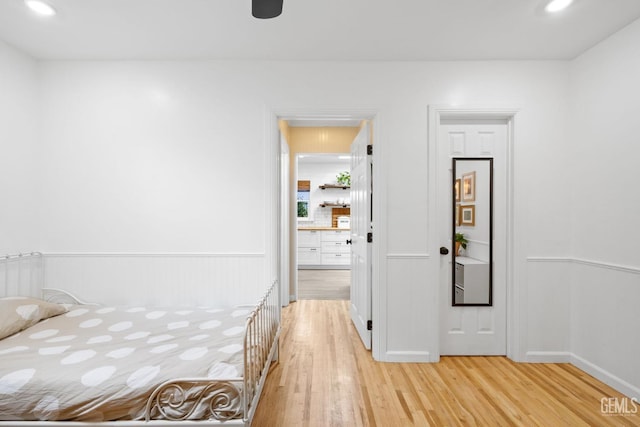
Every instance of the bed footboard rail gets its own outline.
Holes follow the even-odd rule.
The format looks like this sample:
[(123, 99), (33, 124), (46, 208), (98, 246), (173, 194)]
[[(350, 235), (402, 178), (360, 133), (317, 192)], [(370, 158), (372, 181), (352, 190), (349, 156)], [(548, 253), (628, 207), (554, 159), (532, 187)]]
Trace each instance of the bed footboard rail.
[(156, 388), (147, 402), (145, 413), (145, 422), (154, 419), (169, 421), (180, 421), (192, 419), (207, 419), (221, 422), (242, 419), (244, 407), (243, 392), (243, 380), (239, 378), (235, 380), (214, 380), (203, 378), (183, 378), (167, 381)]
[(258, 401), (268, 373), (271, 362), (277, 358), (280, 329), (280, 306), (277, 282), (274, 282), (247, 317), (245, 325), (244, 346), (244, 369), (243, 378), (221, 379), (214, 380), (205, 378), (184, 378), (167, 381), (156, 388), (148, 400), (145, 411), (145, 421), (158, 420), (178, 421), (193, 419), (205, 419), (215, 423), (229, 423), (241, 422), (246, 426), (250, 426), (257, 407)]
[(249, 426), (257, 407), (257, 403), (268, 374), (271, 362), (277, 359), (279, 342), (281, 309), (277, 281), (274, 281), (256, 307), (247, 318), (244, 342), (245, 357), (244, 364), (244, 376), (245, 404), (244, 413), (245, 421)]

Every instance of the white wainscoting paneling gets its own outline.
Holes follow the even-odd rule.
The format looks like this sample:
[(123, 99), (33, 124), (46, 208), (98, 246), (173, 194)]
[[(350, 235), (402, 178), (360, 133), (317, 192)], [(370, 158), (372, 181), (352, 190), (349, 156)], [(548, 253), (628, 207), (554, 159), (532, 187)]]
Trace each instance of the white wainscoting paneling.
[(433, 362), (434, 353), (432, 349), (436, 349), (438, 340), (437, 320), (438, 316), (437, 303), (437, 298), (433, 297), (433, 291), (437, 292), (438, 284), (431, 279), (438, 276), (428, 275), (429, 269), (430, 256), (425, 253), (391, 253), (386, 255), (387, 261), (387, 298), (385, 302), (387, 307), (387, 328), (386, 345), (384, 360), (390, 362)]
[(260, 253), (46, 253), (44, 257), (44, 286), (65, 289), (85, 300), (103, 304), (124, 305), (142, 304), (155, 305), (220, 305), (253, 304), (260, 298), (270, 283), (265, 277), (264, 254)]
[[(560, 354), (567, 353), (570, 349), (570, 308), (571, 274), (570, 264), (565, 260), (560, 261), (556, 259), (548, 262), (536, 259), (537, 263), (529, 260), (526, 267), (527, 286), (526, 291), (526, 318), (528, 319), (526, 331), (527, 352), (525, 361), (530, 362), (537, 361), (551, 363), (556, 363)], [(543, 358), (546, 354), (548, 359)], [(568, 358), (563, 361), (568, 362)]]
[(640, 299), (640, 269), (633, 267), (576, 258), (572, 263), (571, 324), (571, 351), (574, 355), (575, 364), (590, 374), (620, 391), (633, 397), (640, 398), (640, 341), (638, 337), (638, 326), (640, 322), (640, 311), (637, 306)]
[[(552, 363), (567, 361), (628, 396), (640, 398), (640, 366), (637, 356), (640, 352), (640, 342), (637, 338), (637, 326), (640, 320), (637, 304), (640, 299), (640, 268), (571, 257), (530, 257), (528, 261), (528, 292), (531, 300), (531, 293), (540, 291), (540, 303), (535, 308), (529, 300), (529, 338), (526, 361)], [(564, 341), (549, 342), (543, 343), (544, 331), (555, 325), (549, 319), (550, 314), (557, 323), (556, 328), (567, 331), (568, 345), (563, 347)], [(566, 310), (566, 316), (560, 313)]]

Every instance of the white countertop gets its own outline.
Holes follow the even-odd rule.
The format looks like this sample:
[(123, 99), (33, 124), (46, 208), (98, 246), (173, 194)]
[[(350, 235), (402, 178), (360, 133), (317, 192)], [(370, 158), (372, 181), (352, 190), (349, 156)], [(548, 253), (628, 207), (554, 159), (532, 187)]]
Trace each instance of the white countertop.
[(298, 227), (297, 231), (350, 231), (350, 228), (329, 227)]

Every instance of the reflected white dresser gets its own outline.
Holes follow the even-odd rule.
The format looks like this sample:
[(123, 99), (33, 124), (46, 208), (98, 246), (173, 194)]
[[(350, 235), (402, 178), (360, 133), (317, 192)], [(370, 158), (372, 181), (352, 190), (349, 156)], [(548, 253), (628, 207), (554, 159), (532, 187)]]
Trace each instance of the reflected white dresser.
[(489, 266), (488, 262), (472, 258), (459, 256), (455, 258), (455, 288), (456, 286), (455, 299), (456, 303), (475, 304), (488, 302), (489, 285), (488, 281), (489, 275)]

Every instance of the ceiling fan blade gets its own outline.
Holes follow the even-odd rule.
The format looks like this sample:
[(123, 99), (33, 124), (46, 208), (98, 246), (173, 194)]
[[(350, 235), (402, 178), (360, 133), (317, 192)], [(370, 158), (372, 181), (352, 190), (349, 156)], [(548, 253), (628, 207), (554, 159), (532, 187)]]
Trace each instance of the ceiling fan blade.
[(252, 15), (256, 18), (264, 19), (273, 18), (279, 16), (282, 12), (283, 4), (283, 0), (252, 0)]

